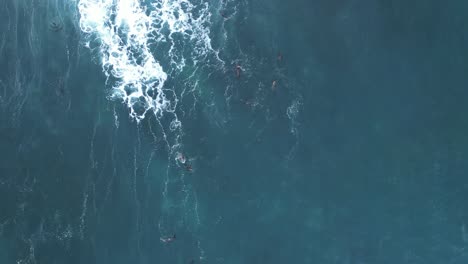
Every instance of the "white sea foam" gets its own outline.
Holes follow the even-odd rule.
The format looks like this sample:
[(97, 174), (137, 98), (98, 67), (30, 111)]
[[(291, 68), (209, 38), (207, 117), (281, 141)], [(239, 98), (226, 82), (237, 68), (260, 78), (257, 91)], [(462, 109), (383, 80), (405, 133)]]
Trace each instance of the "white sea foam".
[[(197, 83), (196, 78), (197, 69), (205, 66), (213, 58), (214, 63), (224, 63), (219, 59), (218, 52), (212, 49), (210, 36), (210, 15), (208, 3), (202, 0), (78, 0), (78, 8), (80, 15), (80, 27), (86, 39), (85, 46), (90, 48), (97, 46), (98, 54), (103, 71), (107, 77), (106, 84), (112, 85), (111, 98), (122, 100), (129, 108), (130, 116), (139, 122), (150, 112), (156, 117), (155, 125), (159, 127), (162, 138), (169, 150), (169, 156), (176, 155), (176, 162), (180, 167), (190, 160), (181, 154), (182, 123), (178, 118), (178, 104), (183, 97), (194, 91)], [(167, 220), (178, 213), (177, 208), (179, 194), (171, 192), (175, 185), (181, 184), (188, 196), (191, 187), (184, 182), (184, 176), (178, 180), (171, 179), (169, 172), (172, 165), (168, 164), (164, 182), (162, 215), (158, 223), (159, 231), (165, 233), (172, 229), (173, 223)], [(84, 199), (80, 228), (80, 235), (84, 233), (84, 222), (88, 197), (86, 192)], [(178, 83), (177, 78), (184, 71), (183, 87), (177, 87)], [(198, 201), (193, 205), (197, 215), (196, 220), (199, 226)], [(114, 110), (115, 126), (119, 127), (119, 120)], [(200, 258), (206, 255), (199, 244)], [(156, 140), (156, 134), (149, 125), (150, 132)], [(184, 204), (180, 210), (188, 211)], [(180, 201), (186, 203), (187, 195)], [(170, 77), (175, 82), (166, 82)]]
[[(112, 80), (112, 98), (122, 99), (130, 109), (130, 115), (138, 121), (142, 120), (148, 111), (152, 111), (158, 118), (166, 112), (173, 112), (178, 99), (171, 96), (166, 96), (167, 90), (163, 89), (169, 73), (182, 71), (189, 59), (195, 63), (212, 50), (209, 35), (209, 21), (210, 17), (207, 3), (194, 4), (187, 0), (158, 0), (148, 4), (138, 0), (79, 0), (78, 7), (80, 15), (80, 29), (93, 41), (98, 41), (100, 45), (100, 57), (103, 70), (109, 80)], [(169, 43), (169, 50), (156, 53), (149, 48), (164, 42)], [(184, 46), (189, 46), (189, 51), (190, 58), (185, 58)], [(164, 65), (165, 70), (158, 59), (171, 61), (168, 65)]]

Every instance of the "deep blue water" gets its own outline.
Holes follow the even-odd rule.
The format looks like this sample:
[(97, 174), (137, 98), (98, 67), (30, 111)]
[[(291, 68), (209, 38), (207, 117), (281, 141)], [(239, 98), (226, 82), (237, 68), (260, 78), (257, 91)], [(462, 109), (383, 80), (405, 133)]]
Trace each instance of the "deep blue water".
[[(113, 12), (108, 21), (100, 23), (101, 12), (80, 13), (79, 4), (101, 2), (92, 0), (0, 0), (0, 264), (342, 263), (343, 264), (407, 263), (468, 263), (468, 3), (461, 1), (348, 0), (147, 0), (137, 2), (146, 9), (139, 14), (154, 19), (148, 25), (154, 26), (145, 44), (129, 48), (132, 20), (128, 16), (120, 28), (111, 28), (119, 18), (116, 4), (133, 1), (108, 1)], [(141, 85), (149, 89), (130, 109), (115, 89), (128, 79), (118, 75), (120, 63), (102, 63), (122, 51), (136, 60), (128, 59), (126, 66), (145, 65), (145, 58), (154, 58), (168, 77), (163, 82), (161, 76), (151, 71), (150, 78), (145, 78), (145, 71), (158, 68), (147, 64), (135, 75), (129, 75), (133, 68), (122, 68), (123, 74), (132, 80), (124, 84), (128, 95)], [(158, 95), (164, 94), (169, 106), (158, 112), (151, 108), (142, 119), (130, 114), (141, 114)], [(119, 38), (120, 51), (106, 47), (106, 35)], [(164, 14), (174, 14), (174, 19), (168, 20), (159, 12), (164, 4), (175, 4)], [(170, 27), (171, 20), (187, 28), (177, 33)], [(88, 14), (95, 22), (86, 24), (84, 21)], [(176, 235), (172, 242), (161, 241)]]

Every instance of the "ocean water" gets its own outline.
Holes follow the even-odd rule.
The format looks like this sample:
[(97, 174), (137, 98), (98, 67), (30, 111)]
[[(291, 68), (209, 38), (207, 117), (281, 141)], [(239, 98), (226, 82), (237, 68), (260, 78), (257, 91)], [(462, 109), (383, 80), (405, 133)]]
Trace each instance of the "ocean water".
[(290, 263), (394, 264), (467, 263), (468, 259), (468, 31), (468, 2), (459, 0), (449, 1), (255, 0), (0, 0), (0, 264), (87, 264), (220, 263), (231, 264)]

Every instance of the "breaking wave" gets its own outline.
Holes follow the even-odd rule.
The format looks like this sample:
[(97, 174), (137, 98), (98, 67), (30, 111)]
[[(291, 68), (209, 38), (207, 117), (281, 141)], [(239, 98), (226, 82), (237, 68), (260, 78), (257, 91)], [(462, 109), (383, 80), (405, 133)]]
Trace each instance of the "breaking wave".
[[(123, 100), (130, 110), (130, 116), (140, 122), (148, 112), (153, 112), (157, 117), (161, 117), (165, 112), (174, 112), (179, 99), (174, 90), (165, 88), (165, 84), (171, 74), (179, 73), (188, 65), (194, 65), (207, 54), (212, 51), (209, 27), (210, 14), (208, 3), (196, 2), (185, 0), (159, 0), (148, 3), (136, 0), (79, 0), (78, 7), (80, 15), (80, 30), (86, 34), (86, 46), (92, 48), (97, 45), (102, 68), (107, 77), (106, 83), (111, 83), (112, 87), (111, 98)], [(190, 45), (190, 49), (183, 48)]]

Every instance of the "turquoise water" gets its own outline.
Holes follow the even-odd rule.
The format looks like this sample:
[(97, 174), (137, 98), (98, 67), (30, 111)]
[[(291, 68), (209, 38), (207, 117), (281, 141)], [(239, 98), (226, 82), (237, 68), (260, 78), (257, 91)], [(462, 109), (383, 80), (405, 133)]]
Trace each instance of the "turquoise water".
[(75, 0), (1, 0), (0, 11), (0, 263), (34, 264), (51, 263), (101, 264), (154, 263), (341, 263), (345, 264), (390, 263), (467, 263), (468, 215), (467, 199), (468, 129), (468, 51), (468, 5), (463, 1), (375, 1), (183, 0), (109, 1)]

